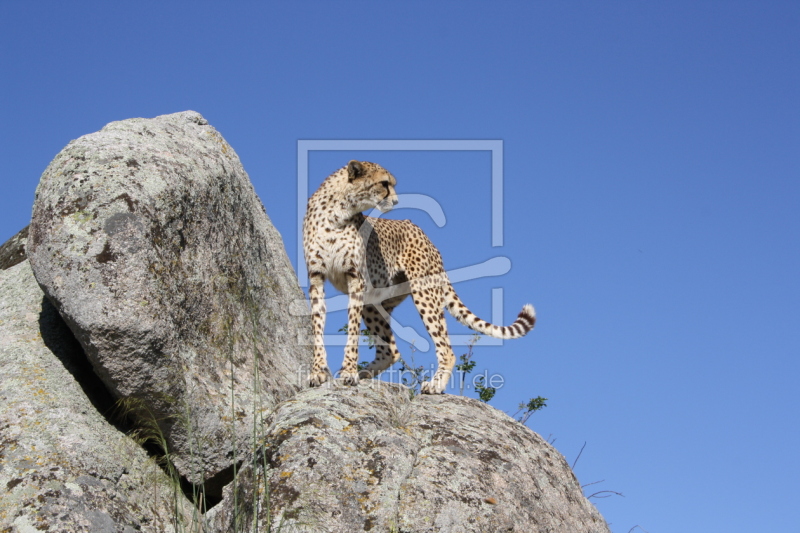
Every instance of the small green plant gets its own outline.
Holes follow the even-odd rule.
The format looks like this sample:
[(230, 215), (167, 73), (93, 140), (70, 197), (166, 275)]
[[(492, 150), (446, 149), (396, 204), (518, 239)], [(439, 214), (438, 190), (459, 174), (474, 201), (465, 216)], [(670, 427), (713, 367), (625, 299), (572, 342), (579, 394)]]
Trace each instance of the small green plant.
[[(366, 342), (369, 348), (374, 348), (376, 343), (375, 337), (371, 333), (368, 328), (360, 329), (360, 335)], [(348, 325), (346, 324), (338, 330), (336, 331), (347, 334), (349, 330)], [(359, 366), (365, 363), (363, 362), (358, 364)]]
[(426, 373), (423, 365), (415, 366), (414, 355), (416, 349), (413, 343), (410, 346), (411, 349), (410, 364), (401, 356), (399, 359), (400, 366), (399, 370), (402, 384), (408, 387), (410, 392), (410, 398), (414, 398), (419, 393), (421, 385), (426, 379)]
[(463, 396), (463, 394), (465, 383), (465, 374), (471, 373), (476, 365), (476, 362), (472, 360), (473, 352), (473, 348), (480, 338), (479, 334), (474, 334), (467, 346), (469, 347), (467, 353), (463, 354), (459, 357), (460, 362), (454, 368), (460, 373), (459, 394)]
[(496, 388), (490, 386), (486, 383), (484, 375), (478, 375), (475, 381), (475, 388), (478, 395), (478, 399), (484, 403), (488, 403), (495, 396), (496, 392)]
[[(467, 345), (467, 353), (463, 354), (459, 357), (459, 362), (454, 368), (460, 373), (459, 388), (459, 394), (462, 395), (465, 387), (465, 376), (473, 371), (477, 363), (473, 359), (473, 351), (474, 347), (480, 339), (480, 334), (474, 334)], [(479, 375), (474, 379), (473, 384), (479, 400), (486, 403), (492, 400), (496, 393), (497, 389), (488, 385), (486, 381), (486, 375)]]
[[(530, 399), (527, 403), (521, 402), (519, 405), (519, 410), (513, 415), (520, 423), (525, 424), (533, 413), (542, 409), (547, 406), (546, 402), (548, 398), (538, 397)], [(518, 414), (520, 418), (517, 418)]]
[[(200, 513), (205, 511), (205, 490), (202, 485), (198, 487), (184, 482), (174, 464), (168, 442), (162, 431), (159, 420), (143, 400), (131, 397), (126, 397), (118, 400), (115, 405), (115, 416), (121, 420), (126, 419), (134, 426), (127, 431), (128, 436), (135, 442), (146, 450), (154, 462), (165, 473), (171, 489), (172, 523), (173, 529), (177, 532), (194, 531), (200, 522)], [(192, 512), (187, 514), (183, 502), (192, 502)], [(183, 490), (190, 485), (191, 491)]]

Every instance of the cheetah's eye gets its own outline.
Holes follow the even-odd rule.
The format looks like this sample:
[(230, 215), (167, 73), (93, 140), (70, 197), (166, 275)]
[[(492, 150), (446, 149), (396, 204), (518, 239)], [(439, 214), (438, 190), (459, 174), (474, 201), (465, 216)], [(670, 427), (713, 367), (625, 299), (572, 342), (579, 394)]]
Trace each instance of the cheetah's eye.
[(384, 187), (388, 189), (389, 183), (388, 181), (383, 181), (382, 180), (381, 185)]

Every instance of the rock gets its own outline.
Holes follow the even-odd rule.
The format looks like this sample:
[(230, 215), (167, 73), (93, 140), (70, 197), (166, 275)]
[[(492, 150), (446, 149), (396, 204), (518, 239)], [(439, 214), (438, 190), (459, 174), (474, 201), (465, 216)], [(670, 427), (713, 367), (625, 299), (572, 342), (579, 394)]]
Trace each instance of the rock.
[(117, 429), (98, 413), (97, 405), (108, 407), (108, 399), (96, 394), (91, 399), (80, 386), (77, 376), (89, 390), (93, 389), (92, 373), (77, 341), (37, 285), (27, 261), (0, 272), (0, 531), (17, 532), (49, 531), (54, 532), (153, 532), (174, 531), (175, 520), (191, 525), (193, 509), (180, 491), (138, 444)]
[(157, 420), (178, 471), (193, 483), (203, 483), (208, 493), (218, 492), (230, 478), (235, 461), (242, 457), (250, 441), (254, 419), (299, 389), (305, 376), (299, 368), (311, 360), (310, 346), (297, 342), (310, 331), (308, 317), (289, 315), (290, 303), (304, 299), (279, 235), (269, 220), (234, 150), (200, 114), (189, 111), (148, 119), (132, 119), (109, 124), (100, 131), (74, 140), (48, 165), (37, 189), (27, 249), (36, 279), (82, 345), (95, 370), (114, 397), (137, 399), (135, 413), (142, 422)]
[(0, 270), (5, 270), (25, 260), (26, 256), (25, 245), (27, 241), (29, 225), (13, 236), (5, 243), (0, 248)]
[(578, 482), (564, 458), (537, 434), (498, 410), (476, 400), (450, 395), (417, 396), (410, 402), (407, 388), (375, 381), (362, 381), (357, 388), (327, 388), (306, 390), (282, 405), (267, 420), (263, 447), (241, 470), (235, 483), (226, 488), (223, 501), (206, 515), (213, 531), (239, 531), (257, 515), (258, 530), (321, 532), (387, 531), (457, 533), (515, 531), (520, 532), (609, 533), (605, 520), (584, 496)]
[[(38, 187), (28, 239), (20, 236), (0, 249), (0, 260), (29, 259), (0, 272), (0, 531), (192, 531), (207, 533), (250, 531), (316, 532), (441, 532), (610, 533), (605, 521), (586, 498), (563, 456), (531, 430), (486, 404), (459, 396), (429, 395), (410, 398), (408, 388), (365, 379), (357, 387), (302, 389), (311, 357), (309, 316), (296, 311), (303, 298), (279, 236), (266, 215), (234, 151), (198, 113), (186, 112), (156, 118), (121, 121), (70, 143), (47, 168)], [(154, 427), (178, 473), (167, 476), (137, 443), (101, 415), (123, 404), (140, 427)], [(182, 481), (203, 485), (207, 505), (222, 500), (202, 517), (180, 490), (198, 489)]]

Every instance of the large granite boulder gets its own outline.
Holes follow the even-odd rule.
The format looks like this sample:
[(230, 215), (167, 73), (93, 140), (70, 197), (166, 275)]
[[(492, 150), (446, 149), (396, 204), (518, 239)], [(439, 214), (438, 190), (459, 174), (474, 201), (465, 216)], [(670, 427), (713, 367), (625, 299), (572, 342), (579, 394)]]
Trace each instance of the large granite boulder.
[(27, 261), (0, 272), (0, 532), (15, 532), (130, 533), (141, 531), (156, 533), (188, 530), (192, 523), (199, 523), (199, 516), (180, 490), (176, 479), (170, 479), (145, 452), (141, 446), (112, 425), (98, 411), (108, 409), (112, 403), (98, 384), (77, 341), (37, 285)]
[(250, 531), (254, 522), (260, 531), (351, 533), (357, 531), (390, 532), (439, 532), (610, 533), (604, 519), (587, 499), (565, 459), (537, 434), (500, 411), (476, 400), (450, 395), (417, 396), (410, 401), (407, 388), (375, 381), (362, 381), (357, 388), (328, 388), (306, 390), (283, 404), (268, 418), (262, 449), (247, 462), (234, 483), (226, 487), (224, 500), (207, 514), (212, 531), (227, 532)]
[(297, 341), (308, 334), (308, 318), (289, 314), (290, 303), (303, 298), (280, 237), (269, 220), (234, 150), (200, 114), (190, 111), (148, 119), (133, 119), (111, 123), (99, 131), (70, 142), (45, 169), (37, 190), (26, 250), (37, 280), (82, 345), (98, 376), (116, 398), (136, 399), (127, 403), (142, 422), (157, 421), (178, 472), (194, 483), (202, 483), (212, 494), (231, 478), (233, 466), (251, 445), (254, 422), (261, 414), (299, 389), (304, 377), (299, 367), (310, 360), (309, 347)]

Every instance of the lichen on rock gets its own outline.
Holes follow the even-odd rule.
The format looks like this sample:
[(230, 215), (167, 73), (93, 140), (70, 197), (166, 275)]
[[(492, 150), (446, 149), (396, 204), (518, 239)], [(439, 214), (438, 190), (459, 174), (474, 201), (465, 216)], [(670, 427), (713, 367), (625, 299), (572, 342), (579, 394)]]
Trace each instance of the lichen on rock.
[(173, 525), (199, 523), (195, 512), (184, 495), (137, 443), (107, 421), (99, 411), (109, 407), (108, 399), (92, 395), (99, 391), (82, 389), (85, 357), (80, 346), (36, 283), (28, 263), (23, 262), (0, 272), (0, 531), (100, 532), (141, 531), (156, 533), (176, 531)]

